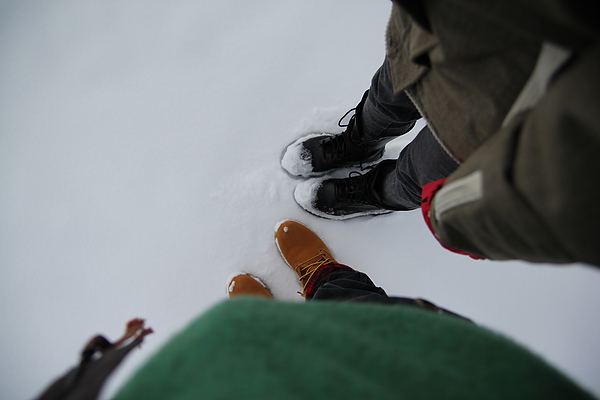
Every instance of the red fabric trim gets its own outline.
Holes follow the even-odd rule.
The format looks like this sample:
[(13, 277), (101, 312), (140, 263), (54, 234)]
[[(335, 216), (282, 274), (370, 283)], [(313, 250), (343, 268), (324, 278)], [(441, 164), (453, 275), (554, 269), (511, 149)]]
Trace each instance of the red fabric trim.
[(436, 192), (442, 188), (447, 179), (448, 178), (444, 178), (425, 185), (422, 190), (422, 200), (421, 209), (427, 226), (441, 246), (450, 251), (459, 254), (468, 256), (474, 259), (478, 260), (485, 259), (461, 250), (454, 249), (443, 244), (439, 238), (436, 234), (432, 226), (430, 218), (430, 214), (432, 203), (433, 198)]

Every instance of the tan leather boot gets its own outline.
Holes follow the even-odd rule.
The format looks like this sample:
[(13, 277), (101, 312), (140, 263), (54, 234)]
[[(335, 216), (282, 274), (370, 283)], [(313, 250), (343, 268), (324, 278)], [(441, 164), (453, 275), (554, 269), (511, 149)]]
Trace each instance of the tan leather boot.
[(323, 241), (313, 232), (305, 226), (295, 221), (287, 220), (280, 223), (276, 230), (275, 239), (280, 252), (286, 262), (298, 275), (304, 290), (313, 275), (322, 267), (330, 264), (337, 263), (330, 251)]
[(236, 273), (231, 276), (228, 281), (227, 290), (229, 298), (240, 296), (255, 296), (269, 298), (274, 298), (267, 286), (256, 277), (250, 274), (244, 273)]

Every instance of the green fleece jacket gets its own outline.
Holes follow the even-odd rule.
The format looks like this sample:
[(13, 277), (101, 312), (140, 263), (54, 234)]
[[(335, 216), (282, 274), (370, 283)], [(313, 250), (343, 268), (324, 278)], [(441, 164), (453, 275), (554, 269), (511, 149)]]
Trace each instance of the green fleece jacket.
[(247, 298), (227, 301), (213, 308), (174, 337), (138, 371), (116, 396), (116, 400), (136, 399), (341, 399), (496, 399), (500, 400), (535, 399), (592, 399), (589, 395), (544, 361), (508, 339), (466, 321), (406, 306), (330, 302), (292, 303)]

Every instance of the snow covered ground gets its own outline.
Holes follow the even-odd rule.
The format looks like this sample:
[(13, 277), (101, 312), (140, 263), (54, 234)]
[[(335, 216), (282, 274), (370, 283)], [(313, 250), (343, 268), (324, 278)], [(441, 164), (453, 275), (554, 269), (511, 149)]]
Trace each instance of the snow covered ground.
[[(28, 399), (77, 361), (77, 351), (91, 335), (101, 332), (116, 339), (128, 318), (143, 316), (156, 331), (116, 374), (104, 396), (109, 397), (130, 373), (168, 338), (198, 314), (225, 298), (225, 279), (232, 271), (245, 270), (261, 277), (279, 299), (298, 301), (296, 277), (280, 258), (273, 242), (273, 226), (285, 217), (302, 221), (321, 235), (339, 260), (366, 272), (391, 294), (423, 297), (464, 315), (527, 346), (600, 396), (599, 289), (600, 271), (582, 265), (562, 267), (511, 262), (476, 261), (444, 251), (428, 232), (418, 211), (345, 221), (326, 221), (306, 213), (292, 201), (295, 181), (278, 165), (282, 150), (301, 134), (314, 129), (335, 130), (338, 117), (357, 103), (384, 56), (384, 33), (390, 6), (388, 1), (263, 0), (254, 2), (207, 0), (51, 1), (6, 0), (0, 3), (0, 322), (0, 399)], [(391, 143), (388, 156), (395, 157), (409, 137)]]

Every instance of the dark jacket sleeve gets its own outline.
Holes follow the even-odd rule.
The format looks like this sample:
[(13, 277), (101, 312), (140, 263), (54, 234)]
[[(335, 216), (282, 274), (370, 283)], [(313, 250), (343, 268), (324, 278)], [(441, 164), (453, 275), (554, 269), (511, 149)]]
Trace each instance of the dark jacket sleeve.
[(600, 265), (600, 119), (600, 47), (593, 47), (577, 56), (559, 73), (546, 93), (535, 107), (515, 117), (510, 124), (491, 137), (456, 170), (433, 197), (429, 214), (432, 230), (443, 245), (478, 256), (493, 259), (520, 259), (535, 262), (563, 263), (580, 262)]

